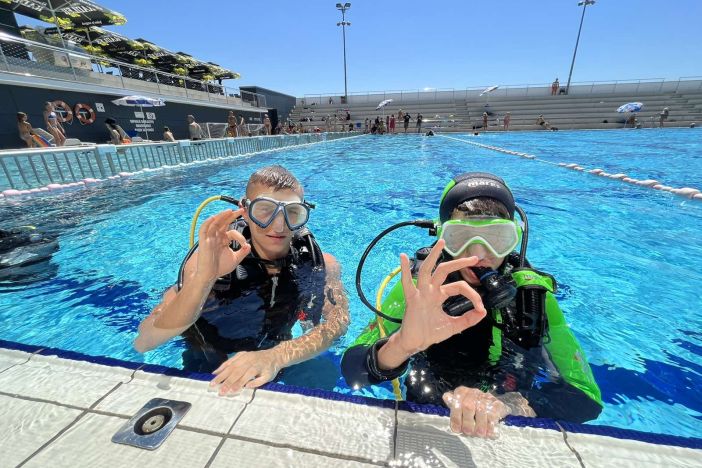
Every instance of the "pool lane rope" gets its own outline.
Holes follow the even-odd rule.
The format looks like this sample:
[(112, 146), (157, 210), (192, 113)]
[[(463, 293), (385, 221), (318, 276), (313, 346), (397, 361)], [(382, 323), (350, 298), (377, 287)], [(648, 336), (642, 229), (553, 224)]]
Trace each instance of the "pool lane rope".
[(610, 174), (599, 168), (587, 170), (583, 166), (576, 163), (567, 163), (563, 162), (557, 163), (538, 158), (534, 155), (515, 151), (495, 146), (483, 144), (458, 138), (445, 135), (436, 135), (449, 139), (469, 144), (475, 146), (539, 162), (569, 169), (611, 179), (638, 186), (671, 193), (692, 200), (702, 201), (702, 190), (690, 187), (675, 188), (661, 183), (659, 181), (652, 179), (641, 180), (629, 177), (624, 173), (620, 173)]

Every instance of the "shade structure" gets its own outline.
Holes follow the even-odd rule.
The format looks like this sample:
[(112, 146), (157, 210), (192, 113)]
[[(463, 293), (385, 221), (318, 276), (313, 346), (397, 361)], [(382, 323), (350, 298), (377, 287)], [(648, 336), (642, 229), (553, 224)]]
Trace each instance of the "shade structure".
[(120, 13), (89, 0), (2, 0), (2, 6), (18, 14), (56, 24), (60, 27), (81, 27), (105, 25), (122, 25), (126, 23), (126, 18)]
[[(173, 52), (144, 39), (132, 39), (115, 32), (99, 27), (93, 26), (84, 28), (70, 27), (60, 28), (61, 37), (65, 40), (79, 45), (91, 54), (145, 67), (152, 67), (160, 71), (186, 76), (197, 79), (208, 78), (235, 79), (241, 76), (237, 73), (210, 62), (202, 62), (183, 52)], [(21, 29), (23, 36), (34, 41), (39, 32), (46, 38), (59, 37), (59, 28), (55, 27), (34, 30), (25, 26)], [(55, 41), (51, 41), (55, 45), (60, 45)], [(129, 69), (122, 72), (129, 73)]]

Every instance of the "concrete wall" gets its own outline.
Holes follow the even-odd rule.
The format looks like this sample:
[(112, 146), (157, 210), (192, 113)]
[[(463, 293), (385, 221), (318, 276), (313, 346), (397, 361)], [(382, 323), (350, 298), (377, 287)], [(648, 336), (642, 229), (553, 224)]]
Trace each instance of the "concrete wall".
[[(277, 110), (278, 118), (280, 120), (285, 120), (297, 102), (294, 96), (287, 95), (279, 92), (256, 86), (251, 86), (249, 87), (240, 87), (240, 91), (246, 91), (260, 94), (266, 97), (266, 105), (269, 109), (273, 108)], [(273, 122), (274, 127), (278, 122)]]

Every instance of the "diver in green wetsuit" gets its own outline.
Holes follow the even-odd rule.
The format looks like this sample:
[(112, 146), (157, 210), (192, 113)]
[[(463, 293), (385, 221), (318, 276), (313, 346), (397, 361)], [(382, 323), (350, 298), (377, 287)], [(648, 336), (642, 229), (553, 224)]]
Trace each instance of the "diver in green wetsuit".
[[(450, 427), (455, 432), (484, 437), (493, 436), (495, 424), (508, 415), (547, 417), (581, 423), (596, 418), (602, 410), (601, 395), (583, 352), (567, 324), (555, 297), (556, 283), (551, 276), (530, 267), (526, 257), (528, 226), (525, 214), (516, 206), (511, 192), (502, 179), (487, 173), (466, 173), (452, 180), (442, 194), (439, 223), (434, 226), (439, 239), (433, 247), (420, 249), (412, 260), (401, 255), (402, 278), (383, 301), (378, 320), (374, 320), (344, 354), (341, 366), (346, 381), (353, 389), (403, 377), (407, 400), (419, 403), (444, 404), (451, 410)], [(524, 223), (524, 232), (515, 218), (515, 210), (519, 212)], [(520, 254), (514, 252), (521, 240)]]

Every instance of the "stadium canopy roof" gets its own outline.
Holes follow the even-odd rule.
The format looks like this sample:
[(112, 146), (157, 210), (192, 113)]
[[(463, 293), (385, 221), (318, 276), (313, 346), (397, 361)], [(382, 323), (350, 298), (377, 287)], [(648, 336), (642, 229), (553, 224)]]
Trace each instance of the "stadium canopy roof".
[(121, 14), (88, 0), (0, 0), (0, 8), (8, 9), (16, 13), (58, 25), (58, 27), (40, 28), (20, 27), (23, 37), (32, 40), (42, 40), (54, 45), (60, 45), (59, 32), (64, 40), (78, 45), (91, 54), (180, 75), (202, 80), (221, 79), (238, 79), (239, 74), (211, 62), (202, 62), (183, 52), (172, 52), (144, 39), (131, 39), (113, 31), (102, 28), (101, 25), (124, 25), (127, 19)]

